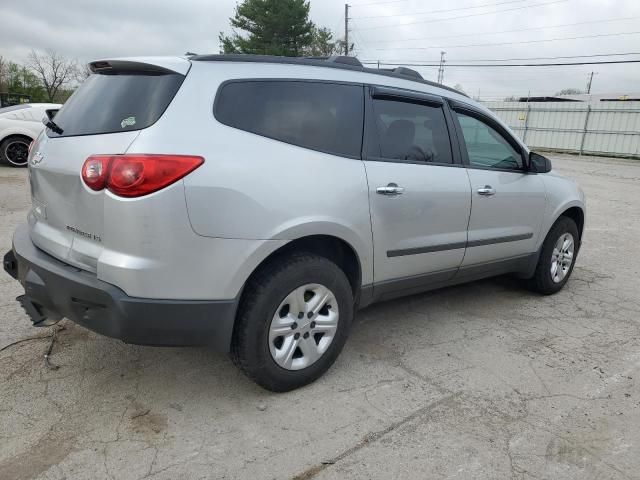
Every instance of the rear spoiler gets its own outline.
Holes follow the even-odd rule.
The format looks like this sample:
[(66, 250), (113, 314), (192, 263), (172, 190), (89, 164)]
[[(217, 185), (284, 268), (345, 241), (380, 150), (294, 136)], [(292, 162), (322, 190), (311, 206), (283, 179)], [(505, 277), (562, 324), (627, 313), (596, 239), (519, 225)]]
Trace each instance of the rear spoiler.
[(134, 74), (161, 75), (177, 73), (185, 76), (191, 67), (191, 62), (185, 58), (177, 57), (130, 57), (129, 58), (101, 59), (89, 63), (89, 68), (93, 74), (99, 74), (114, 75), (121, 74)]
[(110, 74), (114, 75), (119, 74), (143, 74), (160, 75), (178, 73), (171, 70), (160, 66), (137, 62), (115, 60), (113, 61), (98, 61), (90, 63), (89, 67), (92, 73), (99, 74)]

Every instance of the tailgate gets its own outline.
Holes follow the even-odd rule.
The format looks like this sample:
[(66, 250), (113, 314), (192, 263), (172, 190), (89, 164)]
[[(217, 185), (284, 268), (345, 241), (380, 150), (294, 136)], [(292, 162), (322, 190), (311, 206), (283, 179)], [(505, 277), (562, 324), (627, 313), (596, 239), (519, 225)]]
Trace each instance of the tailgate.
[(116, 134), (59, 138), (48, 138), (43, 136), (34, 147), (34, 158), (38, 159), (38, 163), (30, 162), (30, 179), (33, 207), (30, 220), (32, 241), (40, 248), (61, 260), (84, 269), (95, 272), (98, 258), (102, 250), (102, 239), (104, 228), (104, 192), (93, 192), (83, 184), (80, 176), (81, 168), (87, 157), (97, 152), (124, 153), (137, 136), (139, 132), (124, 132)]

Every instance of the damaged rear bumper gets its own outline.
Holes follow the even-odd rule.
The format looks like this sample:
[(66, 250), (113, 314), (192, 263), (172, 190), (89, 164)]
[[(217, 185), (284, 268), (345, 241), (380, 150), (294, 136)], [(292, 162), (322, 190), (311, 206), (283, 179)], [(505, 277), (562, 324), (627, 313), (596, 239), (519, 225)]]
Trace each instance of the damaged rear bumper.
[(162, 300), (131, 297), (115, 286), (99, 280), (95, 274), (81, 270), (58, 260), (37, 248), (31, 241), (27, 225), (19, 226), (14, 235), (12, 250), (5, 254), (3, 264), (6, 272), (21, 283), (25, 289), (25, 294), (17, 298), (35, 325), (49, 325), (65, 317), (95, 332), (130, 343), (146, 345), (210, 345), (221, 351), (229, 351), (237, 304), (236, 300), (205, 301), (193, 300)]

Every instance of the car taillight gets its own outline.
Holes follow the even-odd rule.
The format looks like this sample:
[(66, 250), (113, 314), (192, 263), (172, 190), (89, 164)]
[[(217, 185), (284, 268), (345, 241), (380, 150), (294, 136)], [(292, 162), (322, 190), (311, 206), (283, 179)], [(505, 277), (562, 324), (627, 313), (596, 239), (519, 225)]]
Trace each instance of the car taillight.
[(108, 170), (110, 162), (110, 156), (96, 155), (88, 158), (84, 163), (82, 170), (82, 177), (86, 185), (91, 189), (95, 191), (99, 191), (105, 188)]
[(82, 178), (86, 185), (93, 190), (107, 189), (116, 195), (124, 197), (138, 197), (146, 195), (166, 187), (182, 178), (201, 165), (205, 161), (201, 156), (181, 155), (135, 154), (125, 154), (123, 155), (92, 155), (85, 162), (82, 169)]

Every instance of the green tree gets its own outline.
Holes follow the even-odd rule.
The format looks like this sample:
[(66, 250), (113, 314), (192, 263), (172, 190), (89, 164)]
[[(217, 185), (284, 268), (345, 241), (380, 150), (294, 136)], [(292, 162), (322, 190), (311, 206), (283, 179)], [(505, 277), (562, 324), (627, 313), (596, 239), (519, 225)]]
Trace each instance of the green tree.
[[(318, 36), (318, 31), (309, 19), (310, 3), (306, 0), (245, 0), (236, 6), (235, 15), (229, 20), (234, 31), (230, 36), (220, 33), (219, 39), (225, 54), (234, 53), (291, 56), (299, 56), (307, 54), (312, 48), (314, 41), (314, 31)], [(326, 36), (327, 29), (322, 29), (325, 40), (325, 44), (329, 41)], [(243, 36), (237, 33), (235, 29), (239, 29), (247, 33)]]
[(46, 93), (37, 76), (25, 67), (10, 61), (4, 61), (0, 75), (1, 90), (9, 93), (29, 95), (32, 102), (41, 102), (46, 100)]
[(340, 40), (334, 41), (332, 32), (327, 27), (318, 27), (314, 25), (312, 32), (312, 40), (311, 44), (304, 52), (305, 55), (310, 56), (317, 56), (322, 57), (342, 54), (344, 47), (344, 42)]

